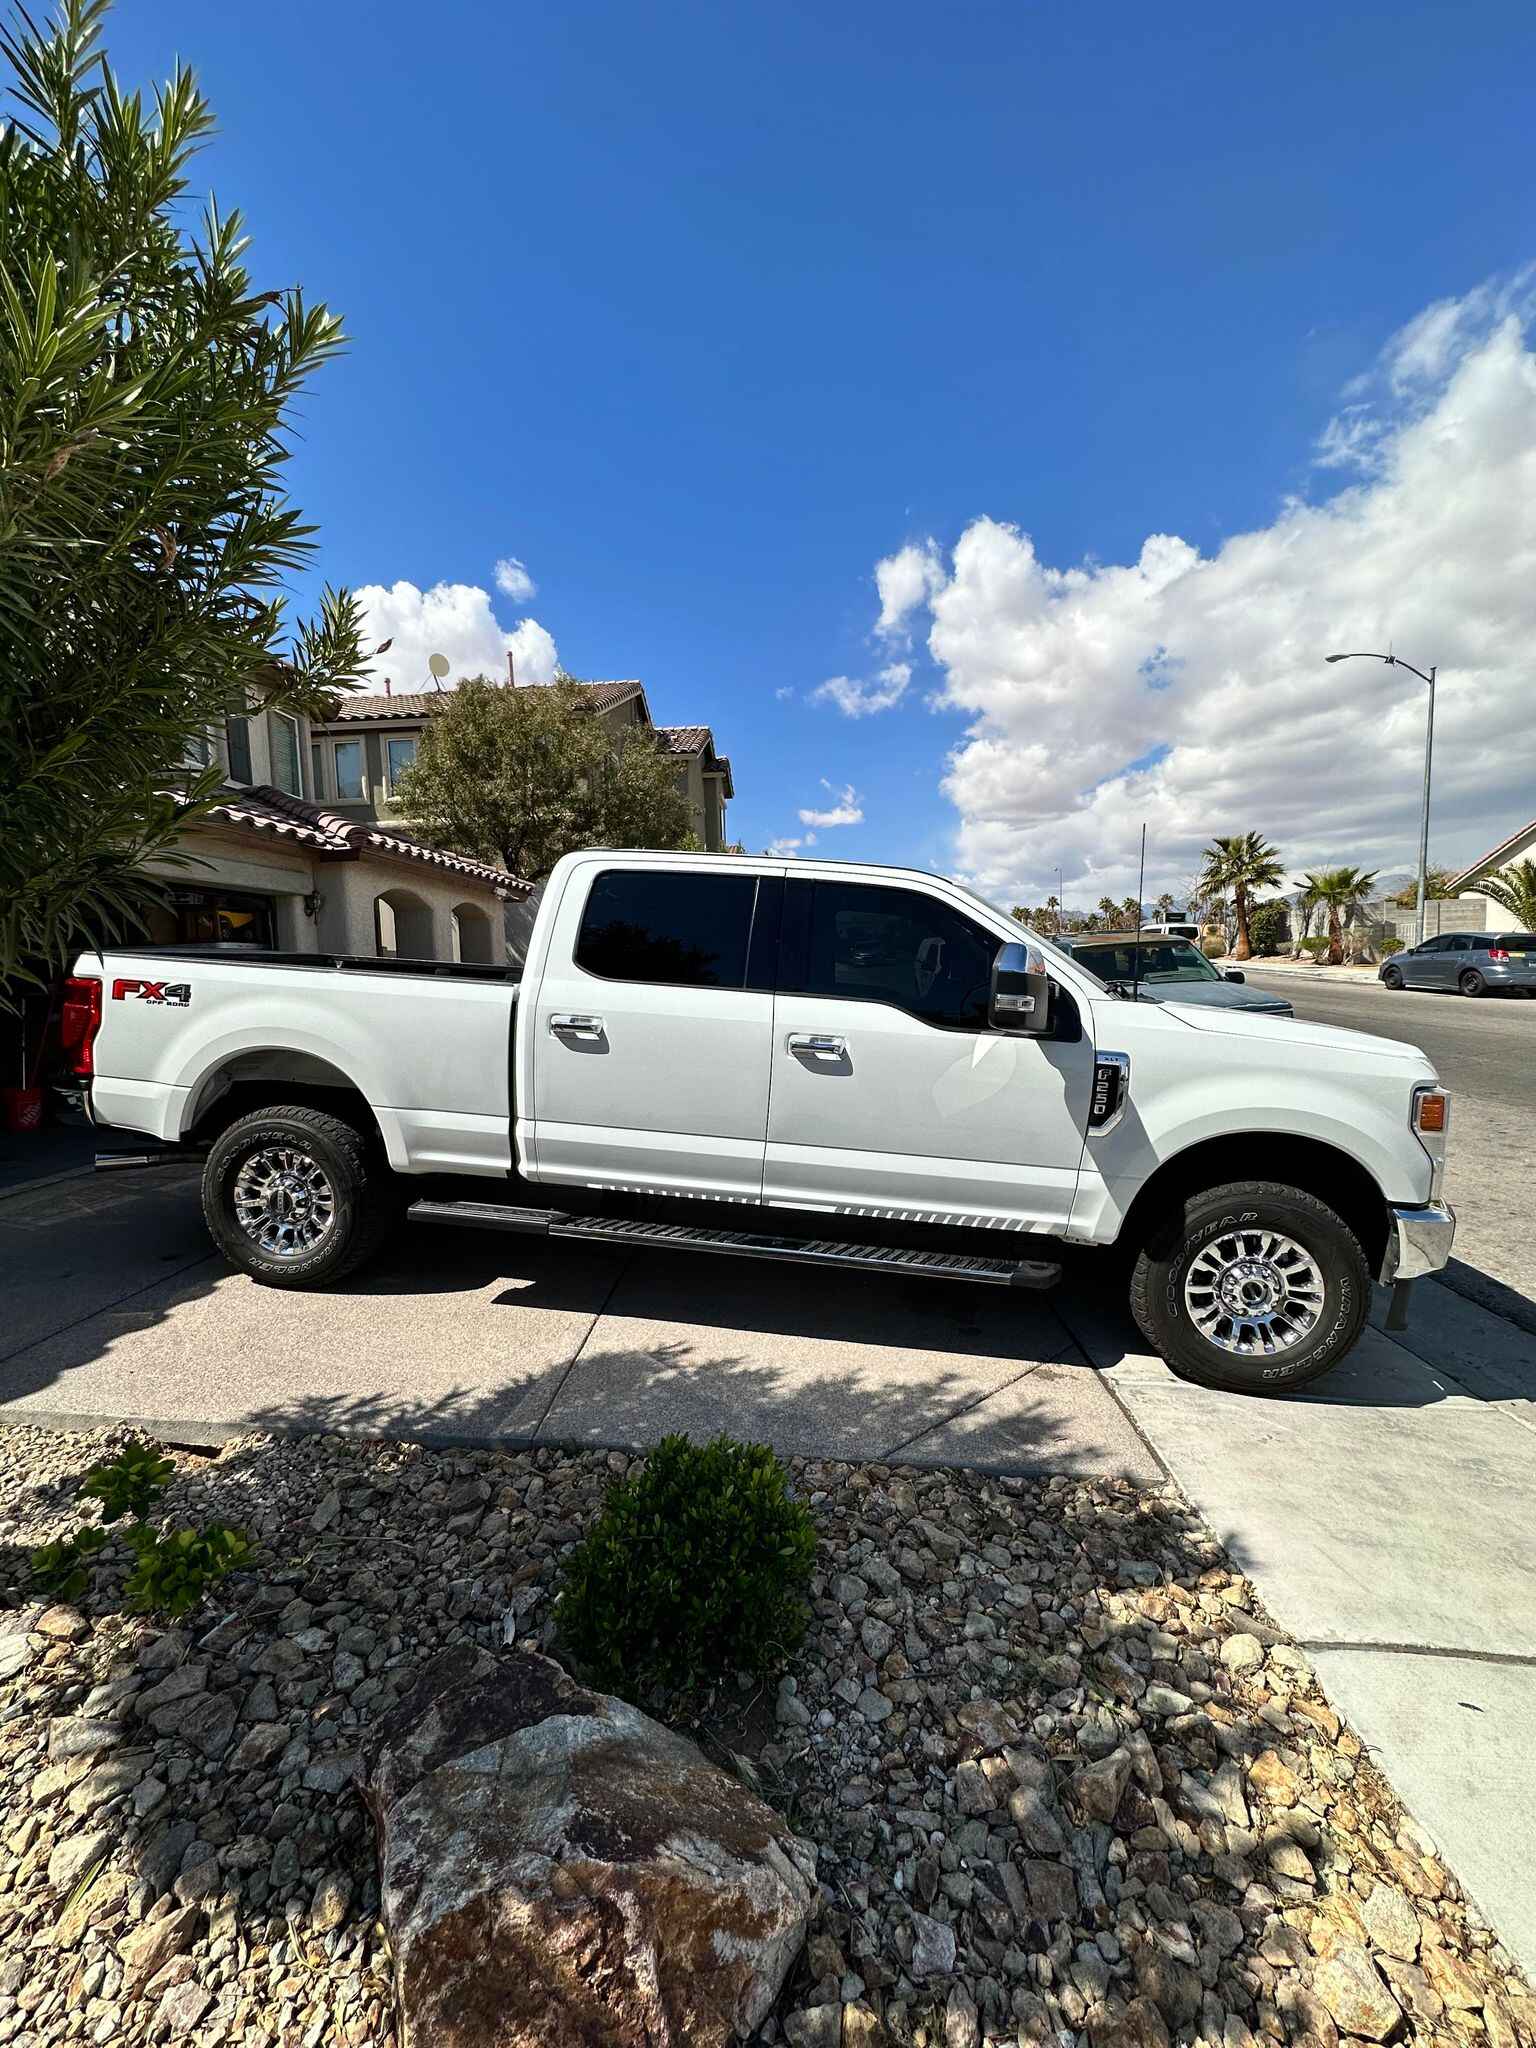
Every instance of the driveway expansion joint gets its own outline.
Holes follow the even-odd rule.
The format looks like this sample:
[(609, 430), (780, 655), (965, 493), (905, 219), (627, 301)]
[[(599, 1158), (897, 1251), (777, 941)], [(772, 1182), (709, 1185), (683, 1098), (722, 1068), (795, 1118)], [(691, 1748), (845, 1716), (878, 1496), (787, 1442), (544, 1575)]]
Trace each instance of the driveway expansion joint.
[(1323, 1641), (1297, 1638), (1297, 1647), (1310, 1654), (1344, 1652), (1433, 1658), (1451, 1661), (1466, 1661), (1505, 1666), (1536, 1669), (1536, 1654), (1492, 1651), (1465, 1647), (1394, 1642), (1343, 1639)]

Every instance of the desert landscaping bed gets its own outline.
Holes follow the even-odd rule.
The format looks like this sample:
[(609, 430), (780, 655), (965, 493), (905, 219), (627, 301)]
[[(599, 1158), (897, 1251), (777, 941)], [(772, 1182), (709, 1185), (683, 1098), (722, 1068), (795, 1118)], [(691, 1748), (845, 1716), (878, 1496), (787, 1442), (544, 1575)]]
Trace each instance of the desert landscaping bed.
[[(1200, 2040), (1224, 2048), (1425, 2040), (1536, 2048), (1536, 2000), (1290, 1646), (1173, 1488), (798, 1461), (790, 1469), (820, 1532), (810, 1631), (780, 1685), (714, 1700), (692, 1732), (817, 1848), (820, 1914), (761, 2039), (822, 2048), (998, 2042), (1140, 2048)], [(0, 1430), (0, 2042), (395, 2043), (391, 1958), (379, 1928), (373, 1830), (356, 1790), (373, 1729), (438, 1653), (460, 1643), (550, 1646), (558, 1567), (629, 1462), (618, 1453), (451, 1451), (330, 1436), (241, 1438), (214, 1457), (179, 1451), (168, 1506), (187, 1520), (235, 1523), (256, 1540), (257, 1562), (176, 1627), (123, 1613), (111, 1567), (75, 1606), (47, 1606), (29, 1590), (28, 1549), (79, 1525), (78, 1482), (124, 1434)]]

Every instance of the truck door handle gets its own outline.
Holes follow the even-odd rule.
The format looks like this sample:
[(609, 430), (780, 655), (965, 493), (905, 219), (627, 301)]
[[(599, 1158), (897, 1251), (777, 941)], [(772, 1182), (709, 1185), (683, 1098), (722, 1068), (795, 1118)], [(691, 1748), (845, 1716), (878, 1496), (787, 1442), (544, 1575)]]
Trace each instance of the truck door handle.
[(847, 1056), (847, 1041), (840, 1036), (810, 1033), (790, 1033), (787, 1040), (787, 1049), (791, 1052), (805, 1052), (828, 1058), (841, 1059)]
[(549, 1016), (549, 1031), (557, 1036), (587, 1039), (601, 1039), (605, 1034), (604, 1019), (600, 1016), (581, 1013), (554, 1013)]

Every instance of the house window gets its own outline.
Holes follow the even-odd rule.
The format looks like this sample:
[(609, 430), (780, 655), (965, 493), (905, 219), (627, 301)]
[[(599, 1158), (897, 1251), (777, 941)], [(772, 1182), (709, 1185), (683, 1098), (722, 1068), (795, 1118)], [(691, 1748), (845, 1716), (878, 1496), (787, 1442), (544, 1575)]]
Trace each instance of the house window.
[(231, 716), (226, 719), (225, 732), (229, 779), (233, 782), (248, 784), (253, 780), (249, 722), (244, 716)]
[(271, 713), (269, 719), (273, 782), (278, 788), (294, 797), (303, 797), (303, 788), (299, 727), (296, 717), (283, 713)]
[(415, 736), (389, 738), (386, 743), (388, 785), (391, 791), (397, 787), (399, 776), (405, 769), (414, 765), (417, 743)]
[(360, 800), (363, 796), (363, 747), (360, 739), (334, 742), (333, 757), (335, 781), (335, 794), (338, 799)]
[(184, 765), (196, 769), (204, 769), (209, 765), (212, 757), (212, 744), (206, 732), (198, 732), (188, 737), (184, 745), (182, 757)]

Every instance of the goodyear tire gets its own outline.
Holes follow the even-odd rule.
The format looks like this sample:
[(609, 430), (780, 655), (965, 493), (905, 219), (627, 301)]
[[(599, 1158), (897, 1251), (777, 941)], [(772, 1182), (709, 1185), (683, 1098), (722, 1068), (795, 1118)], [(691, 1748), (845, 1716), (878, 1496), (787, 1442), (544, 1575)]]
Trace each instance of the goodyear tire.
[(1273, 1182), (1232, 1183), (1189, 1196), (1153, 1228), (1138, 1253), (1131, 1281), (1131, 1309), (1144, 1335), (1178, 1376), (1201, 1385), (1246, 1393), (1287, 1394), (1316, 1380), (1347, 1354), (1359, 1336), (1370, 1302), (1370, 1275), (1360, 1243), (1345, 1221), (1323, 1201), (1299, 1189)]
[(274, 1106), (247, 1114), (230, 1125), (213, 1144), (205, 1165), (202, 1186), (204, 1216), (212, 1236), (227, 1259), (262, 1284), (293, 1289), (322, 1286), (357, 1269), (378, 1247), (398, 1212), (388, 1172), (363, 1134), (339, 1117), (308, 1106)]

